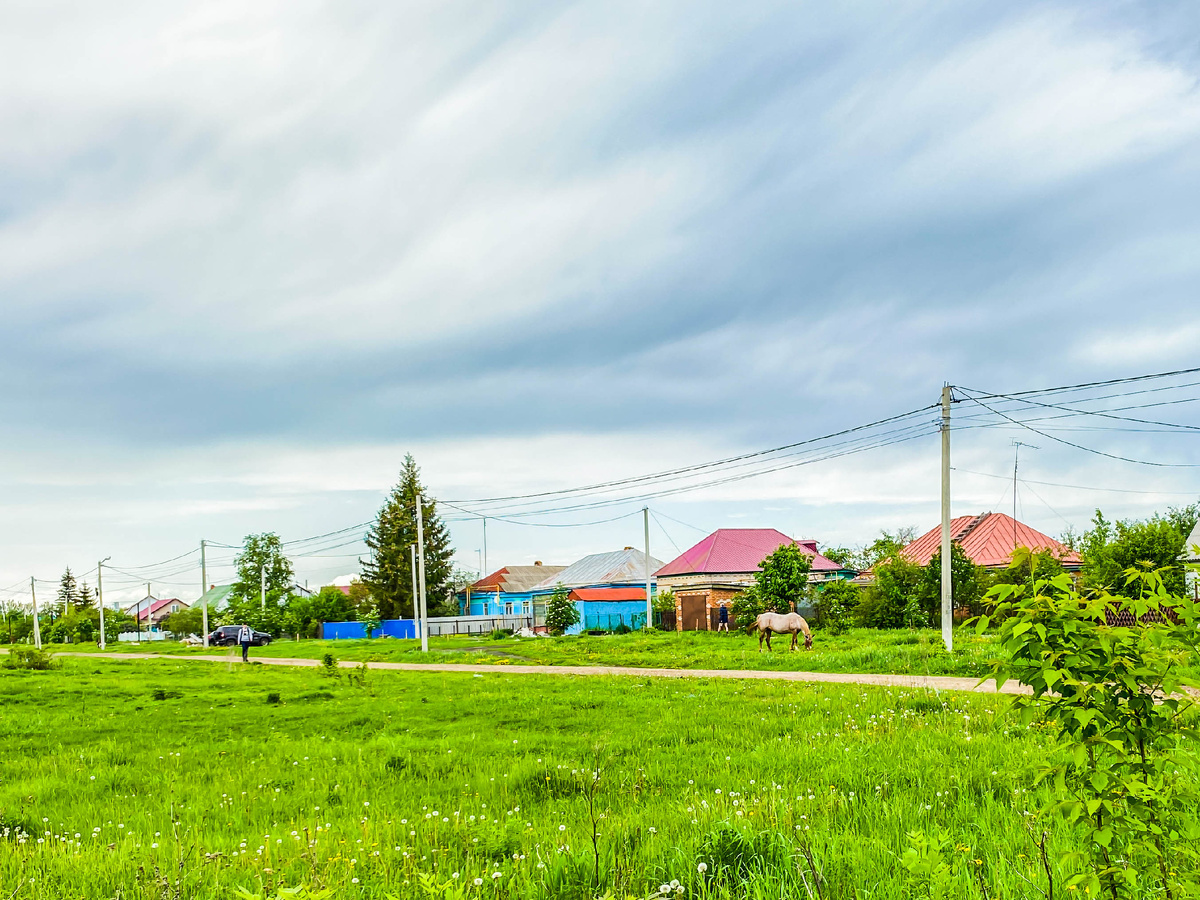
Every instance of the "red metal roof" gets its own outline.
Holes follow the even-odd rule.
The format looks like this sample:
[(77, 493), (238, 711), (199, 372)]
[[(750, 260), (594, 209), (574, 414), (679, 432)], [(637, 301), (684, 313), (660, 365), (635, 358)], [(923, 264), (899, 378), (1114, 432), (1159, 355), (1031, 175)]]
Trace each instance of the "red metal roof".
[[(150, 615), (155, 616), (170, 604), (175, 603), (180, 604), (181, 609), (186, 609), (190, 605), (176, 598), (156, 599), (150, 606)], [(146, 618), (147, 613), (145, 597), (137, 604), (136, 615), (136, 620), (140, 621)]]
[(763, 560), (781, 546), (795, 545), (812, 558), (812, 571), (840, 571), (843, 567), (818, 553), (816, 540), (795, 540), (776, 530), (769, 529), (719, 529), (657, 571), (656, 576), (695, 574), (746, 574), (758, 571)]
[[(1015, 546), (1020, 546), (1035, 550), (1048, 550), (1061, 560), (1065, 567), (1073, 568), (1081, 566), (1081, 557), (1060, 542), (1002, 513), (984, 513), (979, 515), (958, 517), (951, 520), (951, 537), (976, 564), (987, 567), (1005, 567), (1010, 564)], [(940, 547), (941, 529), (939, 525), (906, 546), (901, 552), (906, 559), (919, 565), (926, 566)]]
[(571, 590), (569, 595), (572, 600), (593, 602), (600, 601), (645, 601), (645, 587), (619, 587), (617, 588), (579, 588)]

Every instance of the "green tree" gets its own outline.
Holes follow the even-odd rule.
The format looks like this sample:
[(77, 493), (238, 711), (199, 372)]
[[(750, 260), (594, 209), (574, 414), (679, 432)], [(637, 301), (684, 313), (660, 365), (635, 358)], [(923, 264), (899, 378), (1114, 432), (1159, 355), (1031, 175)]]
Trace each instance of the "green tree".
[[(920, 612), (920, 594), (925, 575), (924, 570), (898, 554), (874, 567), (875, 583), (864, 592), (855, 616), (859, 623), (868, 627), (885, 628), (896, 628), (916, 624), (911, 613), (915, 610)], [(909, 612), (906, 620), (906, 608)]]
[(1010, 565), (995, 573), (993, 580), (994, 584), (1029, 584), (1038, 579), (1049, 579), (1065, 571), (1062, 562), (1049, 550), (1032, 550), (1026, 547), (1016, 547)]
[(162, 627), (176, 636), (181, 638), (193, 634), (203, 636), (203, 612), (200, 606), (185, 608), (171, 614), (164, 618)]
[(65, 614), (76, 608), (79, 603), (79, 593), (77, 581), (68, 566), (60, 579), (60, 583), (51, 612), (57, 615)]
[(852, 567), (860, 571), (872, 569), (880, 563), (897, 556), (901, 550), (915, 539), (917, 530), (909, 525), (898, 529), (893, 533), (883, 530), (873, 542), (856, 551)]
[(754, 576), (756, 585), (765, 610), (785, 614), (804, 604), (810, 593), (808, 580), (812, 559), (795, 544), (781, 546), (763, 560)]
[(846, 547), (833, 547), (821, 549), (821, 554), (844, 568), (855, 569), (859, 552)]
[(1082, 574), (1084, 587), (1095, 590), (1103, 588), (1127, 596), (1135, 589), (1124, 579), (1124, 572), (1133, 567), (1148, 567), (1162, 572), (1163, 581), (1168, 592), (1178, 594), (1184, 591), (1184, 568), (1178, 559), (1184, 550), (1189, 531), (1184, 529), (1196, 522), (1188, 508), (1173, 510), (1166, 516), (1157, 514), (1145, 520), (1125, 520), (1110, 522), (1097, 509), (1090, 529), (1081, 537)]
[[(999, 686), (1011, 678), (1031, 688), (1031, 696), (1014, 698), (1012, 708), (1026, 725), (1037, 724), (1060, 740), (1038, 780), (1050, 783), (1055, 799), (1044, 811), (1060, 815), (1082, 838), (1064, 858), (1082, 870), (1067, 882), (1068, 890), (1085, 887), (1078, 893), (1112, 898), (1200, 896), (1197, 810), (1198, 804), (1194, 701), (1185, 691), (1200, 687), (1199, 604), (1185, 594), (1170, 594), (1160, 573), (1135, 566), (1122, 573), (1124, 594), (1114, 594), (1101, 587), (1081, 593), (1065, 573), (1029, 584), (999, 585), (990, 592), (996, 603), (994, 615), (1001, 622), (999, 641), (1006, 656), (992, 667)], [(1131, 627), (1108, 626), (1106, 613), (1113, 608), (1128, 612), (1136, 624)], [(977, 622), (980, 632), (990, 624), (987, 615)]]
[(580, 622), (580, 615), (577, 605), (569, 598), (569, 592), (560, 582), (546, 602), (546, 625), (549, 632), (555, 635), (562, 635), (567, 629)]
[(92, 609), (96, 607), (96, 594), (91, 590), (86, 581), (83, 581), (79, 588), (77, 607), (83, 610)]
[[(957, 542), (951, 542), (952, 605), (954, 609), (968, 609), (973, 616), (982, 613), (983, 584), (986, 578)], [(926, 623), (937, 626), (941, 624), (941, 549), (939, 546), (925, 570), (923, 579), (918, 594), (920, 609)]]
[(861, 599), (861, 593), (859, 587), (842, 578), (822, 584), (818, 587), (814, 603), (817, 615), (817, 624), (835, 634), (844, 633), (850, 625), (853, 610), (856, 609)]
[(262, 576), (265, 572), (266, 592), (269, 604), (273, 600), (276, 604), (290, 593), (295, 579), (293, 566), (283, 553), (282, 542), (277, 534), (271, 532), (245, 536), (243, 550), (235, 559), (238, 576), (230, 598), (244, 601), (255, 600), (261, 604)]
[[(305, 638), (316, 638), (318, 624), (325, 622), (357, 621), (360, 606), (356, 604), (352, 597), (335, 586), (324, 586), (317, 594), (310, 596), (293, 595), (286, 601), (283, 617), (283, 627), (287, 632)], [(365, 595), (368, 602), (370, 595)]]
[(405, 458), (398, 482), (379, 511), (375, 522), (365, 539), (371, 555), (362, 565), (362, 580), (368, 586), (382, 618), (412, 617), (414, 608), (410, 547), (416, 542), (416, 498), (419, 493), (424, 497), (422, 509), (427, 602), (431, 616), (445, 601), (451, 588), (453, 551), (448, 529), (439, 517), (435, 501), (426, 495), (415, 460), (410, 453)]

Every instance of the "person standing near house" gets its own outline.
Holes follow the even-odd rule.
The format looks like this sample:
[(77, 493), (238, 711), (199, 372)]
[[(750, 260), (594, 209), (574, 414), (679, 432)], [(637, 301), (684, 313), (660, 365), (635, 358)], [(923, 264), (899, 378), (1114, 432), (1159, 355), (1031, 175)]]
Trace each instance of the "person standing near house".
[(243, 662), (248, 662), (248, 651), (253, 639), (253, 631), (248, 625), (244, 624), (240, 626), (238, 634), (238, 641), (242, 649), (242, 656)]
[(729, 621), (728, 603), (722, 602), (719, 607), (718, 626), (718, 632), (723, 631), (728, 633), (729, 629), (728, 625)]

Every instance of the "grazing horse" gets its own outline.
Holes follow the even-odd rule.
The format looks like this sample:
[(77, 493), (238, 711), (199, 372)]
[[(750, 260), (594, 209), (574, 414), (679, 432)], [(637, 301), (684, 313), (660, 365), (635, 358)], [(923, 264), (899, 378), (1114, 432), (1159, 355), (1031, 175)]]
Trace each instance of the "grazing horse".
[(769, 612), (758, 615), (755, 621), (755, 627), (758, 631), (760, 651), (765, 637), (767, 650), (771, 650), (771, 634), (791, 634), (792, 638), (790, 649), (796, 651), (799, 633), (803, 633), (805, 638), (805, 650), (812, 648), (812, 638), (810, 629), (805, 619), (795, 612), (783, 614)]

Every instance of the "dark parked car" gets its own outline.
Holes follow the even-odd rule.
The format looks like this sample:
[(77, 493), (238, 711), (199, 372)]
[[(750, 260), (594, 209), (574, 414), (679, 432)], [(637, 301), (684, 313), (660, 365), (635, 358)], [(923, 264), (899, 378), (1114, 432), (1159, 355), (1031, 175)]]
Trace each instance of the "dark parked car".
[[(239, 645), (238, 636), (241, 625), (225, 625), (219, 627), (209, 635), (209, 644), (215, 646), (222, 646)], [(252, 646), (264, 646), (272, 642), (272, 636), (267, 633), (252, 630)]]

